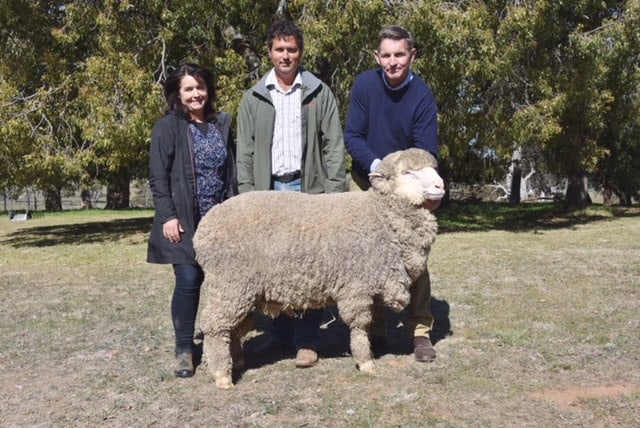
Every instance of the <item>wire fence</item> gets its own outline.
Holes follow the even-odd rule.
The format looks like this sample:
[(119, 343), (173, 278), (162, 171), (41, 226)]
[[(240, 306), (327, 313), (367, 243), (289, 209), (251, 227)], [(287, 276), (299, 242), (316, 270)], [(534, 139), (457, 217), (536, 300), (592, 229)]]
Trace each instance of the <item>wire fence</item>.
[[(16, 194), (4, 189), (2, 193), (2, 211), (12, 215), (29, 213), (33, 216), (37, 216), (37, 213), (44, 212), (46, 209), (45, 197), (43, 192), (32, 189), (27, 189)], [(89, 208), (87, 201), (90, 201), (90, 208), (95, 209), (104, 209), (107, 203), (106, 196), (106, 187), (100, 187), (90, 190), (88, 195), (80, 191), (63, 191), (61, 198), (62, 210), (76, 210)], [(146, 182), (132, 182), (130, 186), (130, 208), (153, 208), (153, 203), (151, 193)]]

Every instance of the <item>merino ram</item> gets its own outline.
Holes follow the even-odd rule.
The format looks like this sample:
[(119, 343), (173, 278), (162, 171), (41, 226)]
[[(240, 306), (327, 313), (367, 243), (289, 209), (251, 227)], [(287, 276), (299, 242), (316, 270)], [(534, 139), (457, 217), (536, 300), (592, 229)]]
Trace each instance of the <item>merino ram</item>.
[(436, 171), (437, 161), (430, 153), (417, 148), (388, 154), (370, 179), (372, 186), (368, 191), (313, 195), (291, 192), (262, 191), (250, 192), (231, 198), (213, 209), (201, 220), (194, 239), (197, 260), (205, 272), (201, 324), (204, 334), (204, 361), (218, 388), (232, 388), (232, 356), (241, 355), (241, 337), (251, 328), (251, 312), (257, 309), (273, 317), (288, 309), (320, 308), (336, 303), (342, 319), (350, 329), (350, 346), (353, 358), (361, 371), (373, 372), (374, 366), (368, 335), (374, 298), (396, 311), (401, 311), (409, 303), (411, 283), (426, 269), (430, 246), (436, 240), (437, 220), (426, 207), (432, 201), (442, 199), (445, 186)]

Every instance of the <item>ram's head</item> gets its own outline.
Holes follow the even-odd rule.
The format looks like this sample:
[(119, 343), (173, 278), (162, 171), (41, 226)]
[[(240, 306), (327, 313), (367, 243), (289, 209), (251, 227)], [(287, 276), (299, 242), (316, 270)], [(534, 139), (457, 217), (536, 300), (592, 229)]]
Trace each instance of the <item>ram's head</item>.
[(373, 188), (383, 194), (391, 194), (407, 200), (412, 204), (434, 210), (438, 203), (432, 203), (441, 200), (445, 194), (444, 182), (437, 172), (437, 160), (433, 155), (422, 149), (412, 148), (406, 150), (394, 152), (386, 156), (380, 164), (375, 172), (369, 175), (370, 180)]

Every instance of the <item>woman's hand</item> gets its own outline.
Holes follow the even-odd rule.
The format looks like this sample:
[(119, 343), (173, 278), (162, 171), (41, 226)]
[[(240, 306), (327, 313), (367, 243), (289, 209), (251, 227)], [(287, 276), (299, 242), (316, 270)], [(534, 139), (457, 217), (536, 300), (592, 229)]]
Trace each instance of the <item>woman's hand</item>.
[(173, 243), (177, 243), (181, 242), (181, 234), (185, 232), (178, 219), (173, 219), (168, 221), (163, 224), (163, 236), (168, 240)]

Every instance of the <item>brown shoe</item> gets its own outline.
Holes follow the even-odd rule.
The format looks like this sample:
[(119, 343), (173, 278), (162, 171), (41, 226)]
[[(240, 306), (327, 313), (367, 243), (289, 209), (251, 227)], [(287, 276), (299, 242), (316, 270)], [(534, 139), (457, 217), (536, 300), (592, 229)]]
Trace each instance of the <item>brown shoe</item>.
[(318, 354), (314, 350), (302, 348), (297, 351), (295, 362), (296, 367), (301, 368), (305, 368), (314, 366), (318, 360)]
[(414, 354), (416, 361), (423, 362), (430, 362), (436, 359), (436, 352), (433, 346), (429, 337), (414, 337), (413, 341), (414, 347)]
[(188, 378), (193, 376), (194, 374), (193, 357), (191, 353), (179, 353), (176, 358), (176, 368), (174, 373), (176, 377), (183, 378)]

